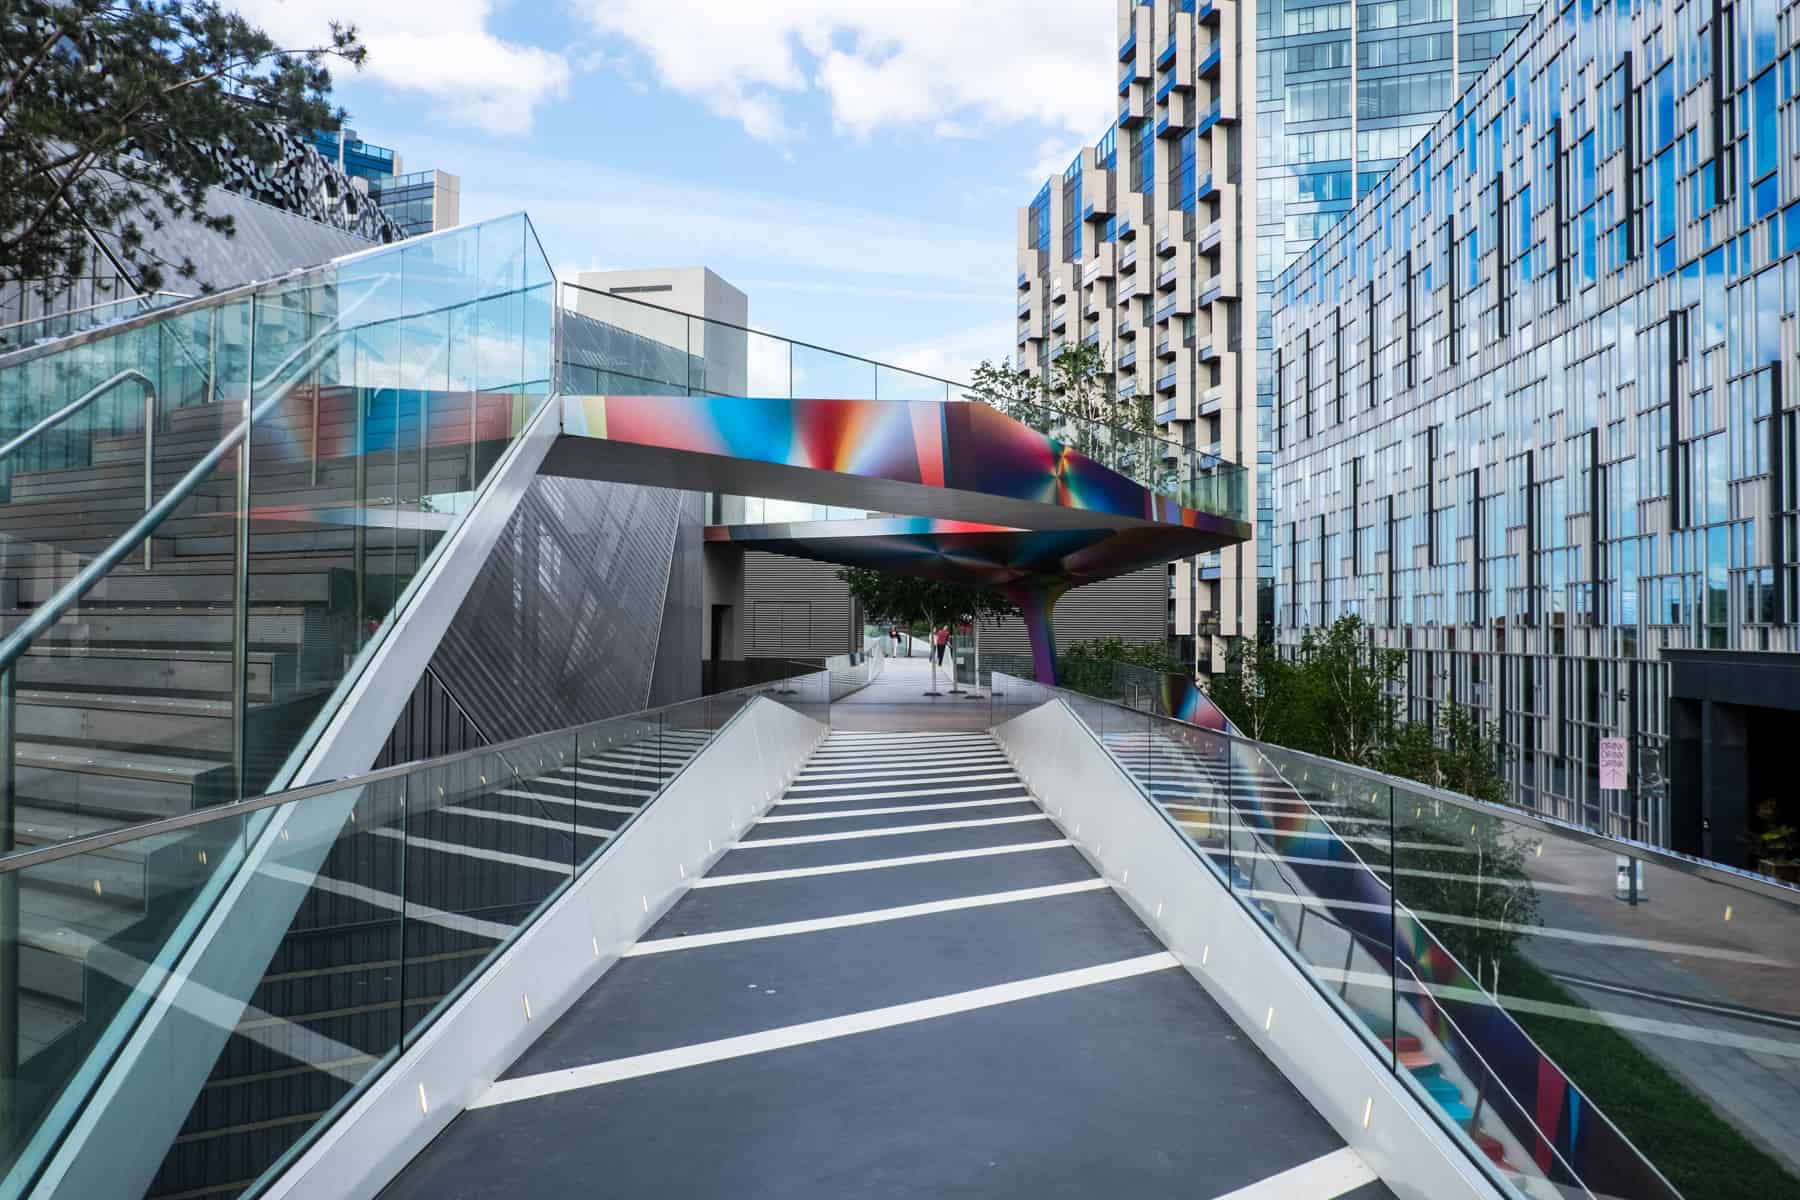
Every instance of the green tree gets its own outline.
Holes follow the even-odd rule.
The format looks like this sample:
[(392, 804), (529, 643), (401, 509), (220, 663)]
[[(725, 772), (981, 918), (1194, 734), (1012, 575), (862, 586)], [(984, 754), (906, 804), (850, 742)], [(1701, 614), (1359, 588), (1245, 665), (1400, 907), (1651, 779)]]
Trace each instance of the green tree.
[(1062, 647), (1058, 654), (1058, 675), (1061, 686), (1105, 698), (1115, 698), (1120, 692), (1114, 665), (1122, 663), (1161, 673), (1190, 674), (1190, 668), (1169, 654), (1164, 642), (1129, 642), (1117, 637), (1072, 642)]
[(1046, 402), (1042, 381), (1029, 371), (1016, 370), (1005, 363), (998, 364), (985, 360), (974, 370), (970, 391), (965, 395), (965, 399), (986, 403), (1003, 414), (1042, 433), (1053, 433), (1057, 414)]
[(0, 31), (0, 283), (30, 282), (53, 293), (84, 272), (94, 236), (103, 235), (119, 264), (141, 291), (160, 287), (169, 271), (185, 279), (195, 275), (193, 262), (162, 262), (146, 249), (145, 234), (171, 219), (189, 219), (229, 237), (234, 231), (232, 219), (205, 211), (205, 192), (224, 178), (218, 148), (252, 170), (275, 165), (284, 153), (283, 130), (301, 132), (341, 123), (343, 113), (329, 104), (328, 58), (360, 67), (367, 56), (352, 27), (333, 23), (319, 46), (280, 49), (259, 29), (210, 0), (8, 0)]
[[(877, 623), (896, 623), (912, 627), (922, 623), (929, 629), (971, 623), (980, 618), (1000, 618), (1019, 615), (1019, 608), (995, 589), (885, 572), (868, 568), (847, 567), (835, 573), (862, 607), (865, 619)], [(935, 692), (936, 657), (932, 658), (932, 687)]]

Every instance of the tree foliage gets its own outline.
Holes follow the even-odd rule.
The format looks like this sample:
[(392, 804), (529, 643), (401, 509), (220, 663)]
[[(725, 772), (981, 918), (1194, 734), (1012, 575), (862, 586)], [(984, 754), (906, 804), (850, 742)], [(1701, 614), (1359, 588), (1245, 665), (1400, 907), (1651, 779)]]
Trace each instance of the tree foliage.
[(1061, 648), (1058, 657), (1058, 677), (1060, 685), (1069, 689), (1107, 698), (1115, 698), (1121, 694), (1122, 685), (1115, 668), (1120, 663), (1159, 673), (1188, 674), (1192, 669), (1169, 653), (1165, 642), (1128, 642), (1116, 637), (1072, 642)]
[(999, 618), (1018, 615), (1020, 609), (1003, 595), (993, 589), (896, 574), (867, 568), (849, 567), (836, 572), (863, 609), (866, 620), (879, 624), (922, 625), (932, 628), (970, 623), (982, 617)]
[(86, 271), (86, 260), (97, 235), (140, 291), (162, 286), (168, 273), (191, 279), (194, 263), (161, 261), (145, 247), (145, 234), (172, 219), (187, 219), (229, 237), (234, 231), (230, 218), (205, 211), (205, 192), (222, 181), (221, 150), (250, 167), (270, 167), (284, 155), (284, 131), (299, 133), (340, 124), (344, 114), (330, 105), (329, 58), (361, 67), (366, 55), (353, 27), (332, 23), (319, 45), (281, 49), (264, 32), (210, 0), (8, 0), (0, 31), (0, 283), (30, 281), (43, 292), (55, 292)]
[(1360, 618), (1344, 617), (1326, 630), (1309, 632), (1291, 658), (1246, 639), (1232, 644), (1225, 671), (1207, 683), (1208, 696), (1249, 737), (1496, 802), (1505, 800), (1500, 748), (1491, 729), (1475, 712), (1450, 700), (1437, 705), (1432, 723), (1404, 720), (1397, 705), (1398, 679), (1404, 662), (1401, 652), (1372, 647)]
[(1149, 395), (1119, 399), (1114, 372), (1100, 346), (1076, 341), (1064, 347), (1049, 363), (1049, 385), (1031, 372), (984, 360), (975, 370), (968, 399), (983, 401), (1010, 417), (1106, 464), (1131, 468), (1141, 459), (1150, 459), (1149, 444), (1156, 431)]

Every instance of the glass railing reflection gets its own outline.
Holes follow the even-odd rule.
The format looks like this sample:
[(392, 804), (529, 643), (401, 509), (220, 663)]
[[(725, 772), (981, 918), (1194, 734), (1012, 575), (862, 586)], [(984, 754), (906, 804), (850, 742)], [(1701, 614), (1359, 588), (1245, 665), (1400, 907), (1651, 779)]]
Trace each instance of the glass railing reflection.
[[(0, 1014), (11, 1014), (12, 1051), (4, 1066), (7, 1195), (25, 1194), (56, 1154), (109, 1156), (114, 1196), (239, 1195), (271, 1179), (646, 810), (733, 719), (760, 696), (827, 721), (835, 673), (819, 670), (806, 675), (129, 829), (79, 843), (0, 857), (0, 896), (12, 897), (13, 926), (0, 927), (0, 946), (19, 963)], [(80, 1114), (101, 1088), (108, 1097), (155, 1094), (157, 1103), (129, 1114), (136, 1138), (161, 1158), (81, 1145)], [(167, 968), (195, 952), (191, 916), (216, 907), (204, 937), (236, 961), (225, 992), (218, 971), (191, 978)], [(100, 898), (128, 915), (106, 930), (78, 920), (83, 896)]]
[(1521, 1195), (1671, 1197), (1800, 1196), (1800, 1136), (1783, 1116), (1800, 1097), (1800, 890), (1392, 777), (1159, 716), (1091, 695), (1049, 689), (994, 673), (997, 720), (1059, 696), (1214, 868), (1233, 894), (1496, 1180)]

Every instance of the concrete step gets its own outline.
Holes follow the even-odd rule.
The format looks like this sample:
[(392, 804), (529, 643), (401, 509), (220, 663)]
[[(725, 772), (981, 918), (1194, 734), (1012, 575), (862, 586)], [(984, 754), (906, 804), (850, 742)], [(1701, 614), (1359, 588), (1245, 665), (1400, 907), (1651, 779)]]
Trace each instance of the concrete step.
[(22, 740), (16, 744), (15, 780), (18, 793), (30, 797), (40, 806), (120, 819), (120, 823), (174, 815), (193, 808), (197, 781), (224, 766), (218, 760), (172, 753), (153, 753), (92, 748)]
[(232, 707), (230, 701), (163, 696), (22, 689), (17, 693), (18, 736), (34, 740), (157, 751), (178, 748), (183, 755), (230, 757), (233, 745)]
[[(124, 693), (229, 697), (233, 688), (232, 655), (230, 649), (98, 647), (40, 645), (29, 648), (18, 662), (18, 686)], [(292, 694), (298, 685), (298, 653), (291, 651), (256, 650), (248, 652), (246, 670), (249, 700), (263, 702)]]
[[(63, 645), (79, 648), (96, 645), (141, 647), (157, 645), (230, 646), (235, 608), (228, 605), (169, 605), (147, 606), (83, 604), (68, 613), (37, 640), (37, 645)], [(327, 614), (316, 606), (281, 605), (251, 607), (247, 622), (249, 644), (262, 648), (282, 649), (300, 646), (308, 640), (309, 629), (322, 646)], [(10, 630), (27, 614), (21, 609), (0, 610), (0, 629)]]
[[(170, 556), (150, 570), (121, 566), (104, 578), (87, 596), (88, 603), (215, 605), (228, 604), (234, 595), (235, 577), (231, 561), (215, 557), (184, 561)], [(288, 605), (329, 604), (333, 571), (350, 572), (351, 555), (333, 554), (287, 559), (264, 557), (250, 562), (249, 593), (251, 603)], [(7, 571), (7, 575), (18, 580), (20, 604), (37, 605), (49, 600), (73, 573), (65, 568), (34, 567), (23, 571)]]

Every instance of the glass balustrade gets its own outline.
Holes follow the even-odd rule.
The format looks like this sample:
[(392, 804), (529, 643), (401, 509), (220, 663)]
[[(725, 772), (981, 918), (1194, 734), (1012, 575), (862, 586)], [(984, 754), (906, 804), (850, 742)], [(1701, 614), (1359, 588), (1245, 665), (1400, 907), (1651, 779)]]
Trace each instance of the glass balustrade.
[(991, 701), (996, 722), (1056, 699), (1064, 701), (1264, 930), (1310, 978), (1339, 1014), (1508, 1195), (1671, 1198), (1800, 1197), (1800, 1135), (1787, 1117), (1800, 1097), (1800, 889), (1393, 777), (1157, 715), (1141, 679), (1110, 680), (1117, 701), (1053, 688), (994, 672)]
[(562, 350), (559, 365), (559, 390), (569, 394), (712, 395), (984, 403), (1057, 441), (1066, 450), (1087, 457), (1191, 509), (1240, 521), (1249, 521), (1246, 469), (1157, 436), (1151, 426), (1126, 424), (1041, 403), (977, 393), (967, 385), (565, 282), (561, 287)]
[(287, 778), (420, 570), (551, 388), (554, 322), (551, 272), (527, 220), (519, 215), (359, 254), (304, 272), (151, 313), (71, 339), (0, 356), (0, 684), (0, 747), (12, 785), (5, 805), (16, 844), (32, 845), (259, 794)]
[(118, 1153), (109, 1196), (239, 1195), (274, 1177), (629, 827), (734, 718), (760, 695), (825, 721), (840, 673), (816, 669), (807, 675), (318, 786), (270, 795), (0, 859), (0, 1036), (4, 1193), (24, 1194), (70, 1155), (109, 1155), (107, 1147), (84, 1144), (91, 1105), (129, 1104), (134, 1140), (167, 1147), (159, 1161)]

